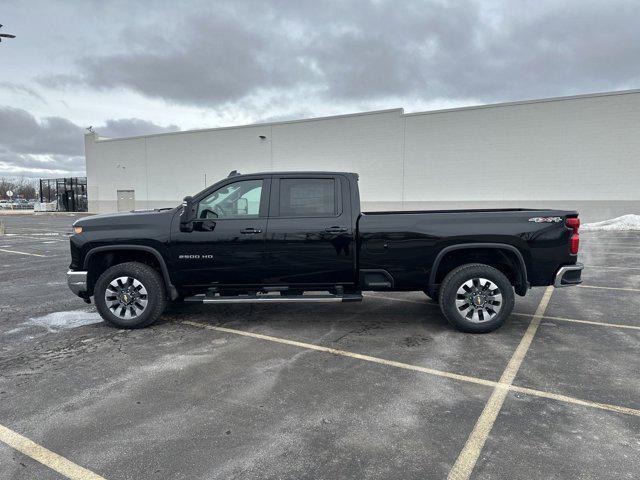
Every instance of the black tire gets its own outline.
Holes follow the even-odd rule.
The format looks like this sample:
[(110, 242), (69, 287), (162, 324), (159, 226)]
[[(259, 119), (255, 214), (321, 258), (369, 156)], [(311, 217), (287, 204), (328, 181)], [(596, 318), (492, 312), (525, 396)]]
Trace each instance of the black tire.
[[(512, 285), (506, 276), (497, 269), (485, 264), (466, 264), (456, 268), (447, 274), (440, 288), (440, 307), (447, 320), (458, 330), (471, 333), (485, 333), (490, 332), (502, 326), (512, 311), (515, 303), (515, 297)], [(480, 296), (477, 302), (483, 302), (483, 306), (474, 306), (472, 301), (467, 302), (467, 293), (470, 297), (476, 294)], [(490, 295), (496, 289), (490, 290), (487, 286), (492, 282), (499, 290), (500, 298)], [(467, 292), (464, 286), (467, 282), (471, 282), (471, 290)], [(473, 279), (480, 280), (477, 287)], [(456, 300), (464, 303), (460, 306), (456, 304)], [(490, 282), (482, 285), (482, 279)], [(472, 319), (466, 316), (473, 315)], [(458, 294), (460, 290), (464, 294)], [(469, 284), (465, 287), (469, 289)], [(477, 308), (478, 312), (474, 312)]]
[[(158, 319), (165, 309), (167, 303), (166, 299), (164, 282), (160, 274), (150, 266), (136, 262), (127, 262), (110, 267), (99, 276), (94, 289), (94, 299), (98, 312), (106, 322), (116, 327), (129, 329), (142, 328), (152, 325)], [(109, 308), (105, 294), (111, 283), (120, 277), (129, 277), (142, 284), (146, 292), (144, 298), (147, 302), (140, 312), (134, 318), (122, 318)], [(115, 310), (122, 311), (119, 306)]]
[(429, 291), (427, 290), (423, 290), (423, 292), (427, 297), (435, 302), (438, 302), (439, 300), (439, 290), (434, 291), (433, 293), (429, 293)]

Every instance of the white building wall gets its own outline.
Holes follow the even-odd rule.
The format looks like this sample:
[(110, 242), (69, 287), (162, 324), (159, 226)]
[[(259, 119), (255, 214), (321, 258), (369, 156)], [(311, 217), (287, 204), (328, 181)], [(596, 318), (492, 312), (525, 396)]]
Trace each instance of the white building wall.
[(304, 122), (287, 123), (273, 126), (273, 160), (272, 169), (276, 171), (301, 170), (320, 170), (357, 172), (360, 176), (360, 195), (363, 202), (402, 203), (402, 153), (403, 125), (402, 110), (393, 111)]
[(85, 153), (86, 157), (88, 208), (90, 212), (104, 213), (117, 211), (117, 190), (135, 190), (137, 208), (147, 208), (147, 158), (145, 154), (145, 138), (129, 139), (125, 141), (95, 141), (93, 134), (87, 134), (85, 138)]
[[(243, 173), (280, 170), (333, 170), (359, 172), (361, 177), (361, 196), (364, 201), (402, 204), (402, 143), (404, 122), (401, 109), (387, 111), (309, 120), (156, 135), (124, 139), (100, 139), (91, 134), (86, 136), (87, 178), (89, 195), (89, 210), (98, 213), (115, 211), (116, 190), (128, 189), (135, 183), (137, 209), (177, 205), (185, 195), (191, 195), (227, 176), (230, 171), (237, 170)], [(124, 170), (116, 165), (126, 165)]]
[(360, 174), (361, 198), (366, 209), (451, 208), (525, 206), (572, 208), (580, 210), (584, 220), (595, 221), (626, 213), (640, 213), (640, 91), (633, 91), (439, 111), (405, 115), (401, 109), (307, 120), (156, 135), (124, 139), (99, 139), (90, 134), (85, 140), (90, 212), (116, 211), (116, 190), (135, 189), (137, 208), (177, 205), (185, 195), (192, 194), (219, 180), (235, 169), (243, 173), (280, 170), (327, 170), (352, 171)]
[(269, 126), (264, 127), (249, 127), (146, 137), (146, 151), (149, 162), (148, 190), (149, 194), (148, 203), (149, 208), (179, 204), (184, 196), (196, 193), (228, 175), (230, 171), (237, 170), (245, 172), (270, 171), (270, 146), (268, 141), (261, 141), (257, 136), (268, 133)]
[(627, 94), (584, 98), (406, 115), (405, 200), (410, 202), (427, 200), (454, 201), (467, 199), (488, 200), (638, 200), (638, 175), (635, 170), (640, 166), (640, 94)]

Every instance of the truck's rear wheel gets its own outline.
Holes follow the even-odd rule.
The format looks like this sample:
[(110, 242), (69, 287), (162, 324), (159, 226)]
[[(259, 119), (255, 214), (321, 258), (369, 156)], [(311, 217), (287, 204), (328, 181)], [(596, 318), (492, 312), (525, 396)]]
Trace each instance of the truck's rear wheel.
[(166, 304), (165, 289), (163, 280), (159, 273), (150, 266), (136, 262), (128, 262), (109, 267), (97, 280), (94, 291), (94, 297), (97, 310), (105, 321), (120, 328), (142, 328), (153, 324), (164, 311)]
[(460, 331), (475, 333), (484, 333), (492, 331), (500, 327), (513, 310), (515, 299), (513, 288), (507, 277), (500, 271), (486, 264), (465, 264), (451, 271), (445, 278), (440, 289), (440, 304), (442, 312), (450, 323)]

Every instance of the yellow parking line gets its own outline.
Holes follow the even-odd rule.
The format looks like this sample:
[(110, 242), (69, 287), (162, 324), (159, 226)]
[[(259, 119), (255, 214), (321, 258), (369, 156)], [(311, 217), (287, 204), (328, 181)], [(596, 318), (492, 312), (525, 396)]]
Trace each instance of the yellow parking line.
[(581, 288), (603, 289), (610, 290), (629, 291), (640, 292), (640, 289), (635, 288), (617, 287), (597, 286), (580, 284), (582, 285), (576, 285)]
[(31, 440), (6, 427), (0, 425), (0, 441), (14, 449), (70, 479), (77, 480), (105, 480), (103, 477), (37, 444)]
[(11, 253), (25, 255), (30, 256), (41, 257), (45, 257), (45, 255), (40, 254), (36, 254), (24, 252), (10, 250), (4, 249), (0, 249), (1, 252)]
[(599, 255), (602, 253), (614, 255), (625, 255), (629, 257), (636, 257), (638, 256), (638, 252), (619, 252), (612, 250), (606, 250), (603, 252), (594, 252), (593, 255)]
[(499, 388), (523, 393), (573, 404), (583, 405), (591, 407), (615, 412), (628, 414), (640, 417), (640, 410), (619, 406), (583, 400), (567, 396), (513, 385), (455, 373), (404, 363), (327, 347), (246, 331), (191, 321), (183, 321), (179, 323), (195, 327), (253, 338), (292, 346), (366, 361), (374, 363), (432, 375), (439, 377), (495, 388)]
[(611, 254), (626, 256), (638, 256), (638, 252), (622, 252), (609, 250), (605, 250), (605, 251), (596, 252), (588, 251), (588, 253), (592, 255)]
[[(640, 326), (629, 325), (586, 320), (561, 317), (544, 315), (540, 318), (548, 320), (554, 320), (572, 323), (586, 324), (607, 327), (621, 328), (624, 329), (640, 330)], [(434, 306), (438, 308), (439, 304), (428, 300), (420, 301), (407, 299), (403, 299), (385, 296), (365, 294), (363, 296), (382, 299), (412, 303), (421, 305)], [(533, 314), (514, 312), (510, 315), (517, 316), (521, 316), (530, 318), (534, 316)]]
[(180, 323), (196, 327), (260, 339), (292, 346), (323, 352), (341, 356), (353, 358), (370, 362), (429, 374), (442, 377), (488, 386), (496, 386), (497, 382), (469, 376), (404, 363), (356, 353), (323, 346), (290, 340), (246, 331), (216, 326), (190, 321), (184, 321)]
[(5, 239), (10, 240), (11, 240), (15, 238), (24, 238), (34, 240), (41, 240), (42, 238), (27, 236), (15, 234), (4, 234), (4, 237), (8, 237)]
[[(495, 387), (492, 393), (457, 459), (448, 476), (449, 480), (465, 480), (469, 478), (476, 464), (478, 458), (505, 400), (513, 381), (531, 344), (554, 290), (554, 286), (548, 286), (539, 304), (535, 314), (526, 331), (500, 378), (500, 385)], [(503, 387), (506, 383), (507, 388)]]
[[(604, 322), (584, 320), (553, 316), (546, 316), (546, 315), (541, 318), (547, 320), (554, 320), (573, 323), (577, 323), (608, 327), (637, 330), (640, 330), (640, 326), (629, 325), (621, 324), (617, 324)], [(512, 313), (512, 315), (518, 316), (533, 317), (533, 314), (521, 313)]]
[(585, 269), (605, 269), (626, 270), (640, 270), (640, 267), (616, 266), (607, 266), (589, 265), (585, 265)]
[(600, 242), (592, 240), (586, 240), (580, 242), (580, 246), (590, 247), (601, 246), (614, 246), (620, 248), (640, 248), (640, 245), (636, 245), (627, 243), (604, 242)]
[(518, 392), (535, 396), (573, 404), (600, 409), (617, 413), (627, 414), (635, 416), (640, 416), (640, 410), (626, 407), (579, 399), (569, 396), (522, 387), (512, 385), (508, 388), (512, 391)]

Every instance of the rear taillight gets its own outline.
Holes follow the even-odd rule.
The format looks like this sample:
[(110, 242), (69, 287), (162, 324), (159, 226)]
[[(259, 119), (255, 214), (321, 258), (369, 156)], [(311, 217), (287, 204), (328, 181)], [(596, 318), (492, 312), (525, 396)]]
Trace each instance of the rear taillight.
[(574, 233), (578, 233), (578, 230), (580, 226), (580, 219), (577, 217), (566, 218), (566, 226), (573, 229)]
[(579, 234), (575, 233), (571, 235), (570, 242), (570, 253), (573, 254), (577, 254), (579, 250)]
[(577, 254), (579, 250), (579, 235), (580, 219), (576, 217), (566, 218), (566, 226), (573, 230), (570, 240), (570, 254)]

